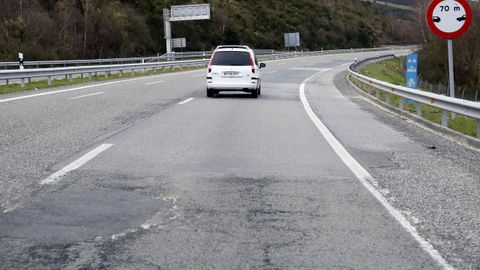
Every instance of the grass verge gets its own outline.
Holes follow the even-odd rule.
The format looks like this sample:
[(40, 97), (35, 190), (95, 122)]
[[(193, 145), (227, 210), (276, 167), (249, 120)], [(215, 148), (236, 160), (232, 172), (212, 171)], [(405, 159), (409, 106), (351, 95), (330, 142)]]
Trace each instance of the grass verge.
[(165, 73), (169, 73), (202, 69), (205, 67), (186, 67), (184, 68), (178, 68), (158, 70), (152, 71), (154, 70), (144, 71), (146, 72), (123, 73), (123, 75), (117, 74), (112, 74), (107, 77), (104, 75), (93, 76), (91, 80), (87, 77), (78, 77), (71, 80), (67, 79), (62, 79), (52, 80), (51, 85), (49, 87), (47, 80), (37, 81), (33, 81), (29, 83), (25, 83), (25, 88), (22, 88), (20, 84), (0, 85), (0, 94), (4, 94), (25, 91), (36, 90), (48, 88), (52, 88), (70, 85), (79, 84), (98, 81), (104, 81), (108, 80), (128, 78), (152, 75)]
[[(401, 86), (405, 86), (405, 78), (400, 68), (401, 58), (395, 58), (369, 65), (360, 69), (361, 74), (386, 82)], [(449, 128), (473, 137), (477, 137), (477, 123), (476, 119), (461, 115), (457, 115), (453, 120), (450, 112), (448, 115), (448, 126)], [(441, 125), (441, 110), (437, 108), (424, 104), (422, 104), (423, 118)], [(356, 83), (357, 86), (375, 96), (375, 89), (368, 85), (360, 83)], [(403, 109), (415, 114), (417, 113), (416, 104), (412, 103), (410, 104), (405, 104)], [(391, 95), (391, 105), (398, 107), (400, 99), (399, 96)], [(387, 93), (383, 92), (382, 91), (379, 98), (383, 101), (387, 101)]]

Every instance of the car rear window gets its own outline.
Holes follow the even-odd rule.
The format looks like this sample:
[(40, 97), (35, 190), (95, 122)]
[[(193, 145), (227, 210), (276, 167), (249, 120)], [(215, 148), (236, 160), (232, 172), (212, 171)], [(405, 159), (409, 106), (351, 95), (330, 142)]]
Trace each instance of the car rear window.
[(250, 58), (250, 53), (246, 52), (230, 51), (222, 51), (220, 52), (216, 52), (214, 55), (212, 65), (227, 66), (249, 66), (251, 65)]

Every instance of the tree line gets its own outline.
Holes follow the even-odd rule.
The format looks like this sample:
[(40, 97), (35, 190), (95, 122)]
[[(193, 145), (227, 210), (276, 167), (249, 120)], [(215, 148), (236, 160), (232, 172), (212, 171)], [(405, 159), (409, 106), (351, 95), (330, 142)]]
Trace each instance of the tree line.
[(212, 20), (189, 22), (176, 22), (172, 24), (174, 37), (187, 37), (187, 50), (210, 50), (220, 44), (246, 44), (256, 48), (275, 49), (283, 49), (283, 32), (300, 32), (303, 50), (315, 50), (341, 48), (374, 47), (381, 44), (398, 42), (386, 30), (390, 25), (387, 18), (370, 5), (361, 1), (343, 0), (246, 0), (239, 1), (227, 0), (194, 1), (168, 0), (0, 0), (0, 61), (16, 60), (18, 52), (23, 52), (27, 60), (100, 58), (146, 56), (161, 54), (165, 51), (163, 24), (163, 9), (177, 4), (210, 3), (212, 7)]

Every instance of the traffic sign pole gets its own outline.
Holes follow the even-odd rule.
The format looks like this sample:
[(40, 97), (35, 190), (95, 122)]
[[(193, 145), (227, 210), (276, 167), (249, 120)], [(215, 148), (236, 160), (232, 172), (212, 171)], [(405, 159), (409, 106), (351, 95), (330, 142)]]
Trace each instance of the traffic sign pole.
[(449, 39), (448, 42), (448, 51), (449, 71), (449, 79), (450, 97), (456, 98), (455, 97), (455, 92), (454, 73), (454, 67), (453, 48), (453, 40)]
[[(448, 51), (449, 71), (449, 83), (450, 93), (450, 97), (455, 98), (456, 95), (455, 90), (454, 68), (453, 46), (453, 41), (454, 40), (450, 39), (448, 41)], [(456, 116), (456, 114), (452, 112), (451, 114), (451, 118), (454, 119)]]
[[(453, 39), (457, 38), (464, 34), (468, 29), (472, 21), (472, 12), (467, 0), (432, 0), (427, 10), (426, 18), (430, 29), (435, 34), (443, 38), (448, 40), (448, 56), (449, 78), (449, 96), (455, 98), (454, 67), (453, 44)], [(452, 118), (454, 118), (456, 114), (452, 113)]]

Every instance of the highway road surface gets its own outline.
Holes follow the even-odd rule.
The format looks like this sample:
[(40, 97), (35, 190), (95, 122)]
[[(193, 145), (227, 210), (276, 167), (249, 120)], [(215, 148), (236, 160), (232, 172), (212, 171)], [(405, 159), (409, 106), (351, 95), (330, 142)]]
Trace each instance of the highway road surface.
[(357, 95), (345, 82), (346, 68), (354, 60), (376, 55), (376, 53), (361, 53), (271, 61), (263, 72), (262, 96), (255, 100), (244, 94), (222, 94), (216, 98), (205, 98), (205, 70), (121, 80), (0, 96), (0, 205), (0, 269), (455, 269), (480, 269), (480, 166), (480, 152), (465, 147), (378, 108)]

